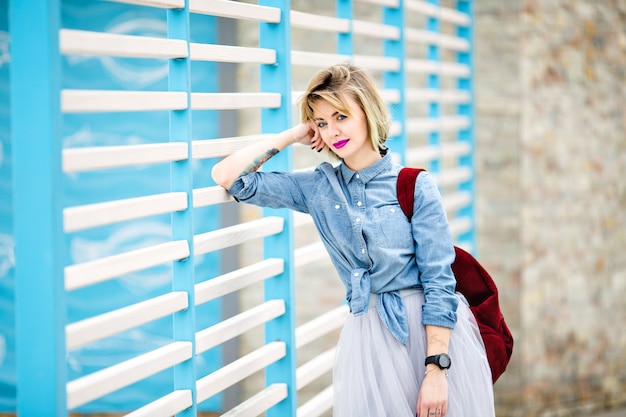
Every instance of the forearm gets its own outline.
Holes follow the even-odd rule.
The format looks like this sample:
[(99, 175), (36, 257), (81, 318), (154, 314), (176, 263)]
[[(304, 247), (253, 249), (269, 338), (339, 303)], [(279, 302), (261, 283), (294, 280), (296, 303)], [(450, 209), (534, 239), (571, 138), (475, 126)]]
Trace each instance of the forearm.
[(437, 355), (443, 353), (448, 353), (448, 348), (450, 336), (450, 329), (445, 327), (436, 326), (430, 325), (426, 325), (425, 327), (427, 339), (427, 356)]
[(212, 177), (217, 184), (228, 190), (235, 181), (241, 176), (258, 170), (262, 164), (279, 152), (294, 143), (294, 136), (290, 128), (237, 151), (223, 159), (215, 165), (212, 171)]

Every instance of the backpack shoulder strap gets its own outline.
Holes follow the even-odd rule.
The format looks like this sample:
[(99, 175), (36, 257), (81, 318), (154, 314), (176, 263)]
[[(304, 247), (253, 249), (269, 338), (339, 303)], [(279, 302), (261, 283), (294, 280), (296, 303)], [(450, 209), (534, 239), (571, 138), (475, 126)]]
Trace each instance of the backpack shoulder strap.
[(410, 222), (413, 216), (414, 198), (414, 193), (416, 180), (420, 172), (425, 170), (418, 168), (402, 168), (398, 176), (396, 187), (397, 198), (404, 213)]

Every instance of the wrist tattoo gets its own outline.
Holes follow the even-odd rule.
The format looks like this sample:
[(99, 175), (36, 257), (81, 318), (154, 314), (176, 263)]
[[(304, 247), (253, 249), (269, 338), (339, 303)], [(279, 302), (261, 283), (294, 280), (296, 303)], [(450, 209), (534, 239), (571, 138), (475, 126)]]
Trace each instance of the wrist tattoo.
[(240, 175), (245, 175), (249, 173), (256, 172), (261, 166), (264, 163), (279, 152), (279, 149), (274, 148), (267, 151), (254, 160), (252, 164), (249, 165)]

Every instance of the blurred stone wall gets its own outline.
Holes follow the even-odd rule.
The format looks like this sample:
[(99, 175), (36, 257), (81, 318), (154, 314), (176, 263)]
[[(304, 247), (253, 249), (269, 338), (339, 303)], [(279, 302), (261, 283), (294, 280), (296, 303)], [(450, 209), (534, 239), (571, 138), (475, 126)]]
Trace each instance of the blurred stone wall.
[(626, 404), (626, 304), (625, 300), (626, 274), (626, 183), (622, 171), (626, 166), (626, 0), (525, 0), (521, 1), (477, 0), (475, 7), (476, 74), (477, 202), (479, 255), (499, 284), (504, 312), (517, 341), (510, 369), (496, 385), (498, 416), (573, 416)]

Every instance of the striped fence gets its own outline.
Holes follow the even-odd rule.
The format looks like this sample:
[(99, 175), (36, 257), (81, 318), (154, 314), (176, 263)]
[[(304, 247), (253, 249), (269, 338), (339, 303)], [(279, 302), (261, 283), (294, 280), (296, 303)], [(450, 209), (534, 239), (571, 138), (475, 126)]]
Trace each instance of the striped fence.
[[(345, 305), (319, 312), (313, 321), (297, 324), (294, 292), (298, 276), (307, 265), (329, 262), (319, 241), (296, 244), (296, 239), (310, 223), (310, 218), (282, 210), (264, 210), (258, 218), (225, 226), (217, 220), (222, 210), (233, 210), (232, 198), (208, 180), (212, 162), (260, 138), (291, 126), (296, 118), (293, 107), (309, 76), (325, 65), (349, 61), (372, 71), (395, 117), (389, 147), (402, 164), (429, 168), (440, 184), (456, 244), (474, 250), (473, 121), (471, 1), (359, 0), (315, 1), (259, 0), (258, 4), (221, 0), (121, 0), (108, 3), (122, 14), (153, 9), (162, 18), (164, 34), (114, 32), (88, 24), (65, 26), (65, 9), (103, 7), (100, 1), (10, 0), (8, 6), (11, 46), (10, 95), (15, 256), (16, 411), (21, 417), (60, 416), (76, 411), (115, 411), (130, 416), (194, 416), (211, 409), (225, 416), (320, 416), (332, 409), (332, 385), (314, 394), (306, 401), (299, 401), (298, 392), (332, 370), (334, 349), (326, 350), (304, 364), (297, 361), (298, 350), (338, 330), (348, 313)], [(169, 268), (167, 291), (120, 305), (109, 304), (100, 313), (72, 320), (67, 300), (79, 298), (82, 291), (165, 265)], [(103, 88), (99, 78), (67, 82), (67, 61), (95, 57), (167, 63), (164, 84), (139, 89)], [(68, 362), (73, 352), (164, 319), (172, 329), (156, 346), (89, 372), (74, 376), (70, 370), (80, 366)], [(118, 145), (67, 144), (67, 124), (83, 117), (111, 117), (111, 126), (143, 118), (147, 113), (165, 127), (160, 138), (136, 144), (129, 132)], [(165, 217), (169, 233), (157, 243), (141, 235), (135, 248), (80, 260), (72, 256), (71, 245), (79, 237), (147, 219)], [(130, 411), (99, 401), (165, 372), (169, 379), (165, 388), (145, 393), (149, 399)], [(220, 318), (220, 302), (262, 282), (264, 302), (226, 318)], [(263, 328), (264, 344), (224, 365), (221, 356), (225, 344), (256, 328)], [(259, 372), (266, 374), (263, 388), (225, 411), (220, 394)], [(245, 244), (262, 247), (262, 259), (224, 270), (219, 254)], [(220, 91), (220, 63), (234, 64), (258, 76), (251, 80), (241, 75), (237, 85), (248, 90)], [(67, 196), (67, 181), (95, 177), (102, 188), (93, 202)], [(299, 156), (297, 147), (278, 154), (263, 169), (308, 169), (313, 162)], [(219, 136), (223, 111), (253, 114), (253, 120), (232, 137)], [(134, 168), (155, 165), (166, 170), (157, 187), (143, 189)], [(219, 27), (228, 20), (246, 42), (220, 45)], [(119, 195), (110, 176), (119, 172), (132, 189)], [(217, 305), (208, 324), (201, 306)], [(101, 303), (96, 289), (88, 303)], [(193, 35), (195, 29), (207, 34), (204, 38)], [(145, 123), (133, 126), (140, 135)]]

